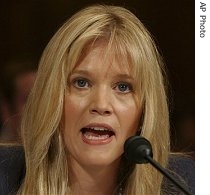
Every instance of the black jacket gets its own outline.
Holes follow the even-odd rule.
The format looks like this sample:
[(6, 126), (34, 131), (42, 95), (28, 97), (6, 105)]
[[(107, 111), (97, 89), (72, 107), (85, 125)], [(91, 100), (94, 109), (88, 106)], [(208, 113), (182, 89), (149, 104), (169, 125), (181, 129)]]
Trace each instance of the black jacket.
[[(13, 194), (17, 191), (20, 186), (25, 174), (25, 165), (24, 152), (22, 147), (10, 147), (0, 146), (0, 195), (9, 195)], [(178, 180), (185, 183), (185, 184), (194, 195), (195, 191), (195, 165), (194, 161), (189, 158), (185, 157), (179, 157), (172, 155), (170, 158), (169, 165), (169, 169), (176, 173), (174, 176), (175, 177), (179, 176)], [(179, 189), (172, 184), (171, 182), (166, 179), (165, 180), (163, 187), (167, 188), (165, 189), (167, 190), (169, 189), (174, 192), (175, 195), (181, 194)]]
[(24, 178), (25, 170), (25, 166), (24, 153), (22, 147), (10, 147), (0, 146), (0, 195), (6, 195), (13, 194), (19, 187), (23, 178)]

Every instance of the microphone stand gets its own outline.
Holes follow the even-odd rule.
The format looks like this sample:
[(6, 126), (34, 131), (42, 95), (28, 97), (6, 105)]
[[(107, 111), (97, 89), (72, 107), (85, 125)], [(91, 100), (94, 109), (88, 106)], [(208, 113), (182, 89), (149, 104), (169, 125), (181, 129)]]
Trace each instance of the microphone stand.
[(126, 154), (127, 159), (134, 163), (141, 164), (150, 162), (149, 163), (152, 165), (165, 176), (174, 184), (187, 195), (193, 195), (188, 189), (177, 180), (173, 177), (157, 162), (152, 158), (153, 156), (151, 143), (145, 138), (140, 136), (133, 136), (129, 138), (128, 138), (125, 143), (124, 146), (125, 156)]
[(186, 189), (185, 186), (184, 186), (173, 177), (166, 171), (165, 170), (164, 168), (160, 166), (157, 162), (150, 157), (151, 156), (146, 155), (145, 158), (146, 159), (159, 171), (165, 176), (173, 183), (182, 190), (185, 194), (190, 195), (192, 195), (191, 191), (190, 193), (189, 190)]

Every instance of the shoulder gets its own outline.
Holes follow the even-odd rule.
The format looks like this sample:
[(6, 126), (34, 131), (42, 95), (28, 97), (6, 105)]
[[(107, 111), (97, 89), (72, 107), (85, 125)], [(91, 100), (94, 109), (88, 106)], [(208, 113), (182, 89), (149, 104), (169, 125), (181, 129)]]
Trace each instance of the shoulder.
[[(195, 160), (190, 157), (185, 155), (177, 154), (172, 154), (169, 159), (169, 161), (168, 168), (170, 173), (182, 183), (193, 193), (195, 193)], [(168, 181), (166, 182), (170, 185), (173, 185)]]
[(190, 157), (186, 155), (178, 154), (172, 154), (171, 156), (170, 154), (169, 163), (169, 167), (173, 168), (174, 169), (187, 168), (187, 169), (191, 168), (195, 168), (195, 163), (194, 159), (193, 159)]
[(25, 170), (25, 166), (24, 151), (22, 147), (20, 146), (0, 146), (0, 194), (8, 194), (16, 190), (19, 186), (24, 176)]

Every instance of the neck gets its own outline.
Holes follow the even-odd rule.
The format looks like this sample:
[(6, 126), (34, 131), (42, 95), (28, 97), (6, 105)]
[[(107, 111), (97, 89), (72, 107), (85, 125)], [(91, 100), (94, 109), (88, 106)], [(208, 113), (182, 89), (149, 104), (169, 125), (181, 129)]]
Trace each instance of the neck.
[(71, 165), (69, 177), (70, 185), (70, 187), (72, 194), (77, 195), (104, 195), (117, 194), (117, 180), (119, 163), (115, 163), (111, 165), (104, 167), (95, 167), (97, 166), (91, 167), (85, 167), (75, 163), (72, 163)]

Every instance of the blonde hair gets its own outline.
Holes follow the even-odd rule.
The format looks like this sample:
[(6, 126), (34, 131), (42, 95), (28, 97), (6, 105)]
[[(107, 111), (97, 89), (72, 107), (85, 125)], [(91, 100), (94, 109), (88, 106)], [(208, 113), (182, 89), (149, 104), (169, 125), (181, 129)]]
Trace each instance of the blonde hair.
[[(63, 195), (67, 193), (68, 185), (68, 171), (67, 164), (61, 132), (62, 126), (62, 117), (65, 92), (67, 85), (67, 78), (84, 53), (86, 47), (97, 40), (103, 40), (110, 46), (106, 49), (112, 48), (117, 56), (124, 59), (129, 62), (138, 85), (137, 85), (140, 102), (143, 106), (143, 118), (139, 119), (141, 122), (141, 135), (149, 139), (152, 144), (154, 157), (162, 166), (166, 166), (168, 157), (169, 145), (169, 127), (168, 110), (164, 83), (162, 62), (151, 36), (144, 26), (134, 14), (124, 8), (115, 6), (95, 5), (86, 8), (77, 13), (68, 20), (58, 31), (51, 40), (44, 51), (40, 62), (36, 81), (33, 88), (26, 106), (21, 127), (26, 159), (26, 175), (19, 194), (56, 194)], [(161, 189), (162, 177), (151, 165), (135, 165), (130, 174), (121, 178), (125, 179), (124, 190), (124, 194), (161, 194)]]

